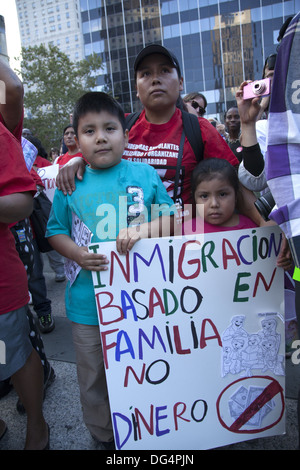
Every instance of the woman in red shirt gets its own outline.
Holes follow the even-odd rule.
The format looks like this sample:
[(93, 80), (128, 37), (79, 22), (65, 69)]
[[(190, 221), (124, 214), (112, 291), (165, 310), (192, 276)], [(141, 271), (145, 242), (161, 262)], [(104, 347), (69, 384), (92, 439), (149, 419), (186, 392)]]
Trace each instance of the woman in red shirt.
[(75, 140), (75, 132), (73, 127), (70, 123), (70, 125), (66, 126), (63, 132), (63, 136), (64, 142), (68, 150), (66, 153), (58, 157), (54, 162), (55, 164), (59, 164), (60, 168), (73, 158), (76, 157), (82, 157), (82, 153), (79, 150), (77, 144)]

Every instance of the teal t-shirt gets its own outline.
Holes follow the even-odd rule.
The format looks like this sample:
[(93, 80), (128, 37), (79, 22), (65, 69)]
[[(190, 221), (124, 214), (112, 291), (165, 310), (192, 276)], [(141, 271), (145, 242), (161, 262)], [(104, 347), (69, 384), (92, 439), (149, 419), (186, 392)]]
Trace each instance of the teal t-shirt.
[[(119, 231), (127, 226), (147, 222), (161, 214), (170, 214), (175, 213), (176, 209), (172, 212), (170, 208), (173, 203), (155, 170), (150, 165), (122, 160), (119, 164), (104, 170), (93, 170), (87, 166), (83, 181), (76, 180), (76, 190), (70, 195), (65, 195), (56, 189), (54, 197), (53, 204), (47, 228), (47, 236), (52, 236), (58, 234), (65, 234), (72, 237), (72, 218), (74, 213), (86, 225), (93, 235), (90, 243), (116, 240)], [(81, 269), (73, 284), (67, 283), (65, 298), (67, 316), (72, 321), (83, 324), (94, 325), (98, 324), (98, 319), (91, 271)]]

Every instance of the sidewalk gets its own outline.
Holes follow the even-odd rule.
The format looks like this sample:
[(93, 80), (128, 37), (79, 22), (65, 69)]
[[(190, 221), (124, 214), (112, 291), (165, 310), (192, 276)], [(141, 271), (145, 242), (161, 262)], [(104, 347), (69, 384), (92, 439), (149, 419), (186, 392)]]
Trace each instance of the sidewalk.
[[(55, 371), (56, 379), (49, 388), (44, 403), (44, 414), (50, 428), (50, 440), (51, 450), (101, 450), (100, 445), (96, 445), (83, 423), (77, 381), (74, 349), (72, 343), (70, 323), (65, 314), (64, 299), (65, 282), (59, 283), (55, 282), (53, 273), (48, 264), (46, 255), (44, 255), (45, 265), (44, 271), (48, 290), (48, 296), (52, 301), (52, 309), (56, 324), (56, 328), (50, 333), (43, 336), (44, 343), (47, 356)], [(300, 386), (300, 366), (294, 366), (288, 358), (286, 364), (286, 435), (257, 439), (227, 446), (220, 449), (224, 450), (298, 450), (297, 397)], [(20, 450), (24, 447), (26, 416), (18, 414), (16, 410), (17, 396), (13, 390), (7, 396), (0, 400), (0, 417), (6, 421), (9, 430), (0, 442), (0, 450)]]

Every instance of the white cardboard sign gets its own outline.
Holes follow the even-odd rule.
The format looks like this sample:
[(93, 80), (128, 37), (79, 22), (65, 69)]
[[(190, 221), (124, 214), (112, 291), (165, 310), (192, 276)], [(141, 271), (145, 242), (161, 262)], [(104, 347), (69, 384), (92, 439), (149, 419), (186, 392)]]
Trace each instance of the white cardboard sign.
[(37, 173), (38, 173), (45, 187), (45, 191), (47, 196), (50, 200), (52, 202), (53, 202), (54, 194), (56, 187), (56, 178), (58, 174), (59, 169), (59, 165), (58, 164), (54, 164), (46, 167), (40, 168), (37, 169)]
[(108, 272), (93, 273), (93, 277), (116, 445), (116, 449), (189, 450), (213, 448), (259, 437), (283, 434), (285, 429), (284, 411), (285, 355), (284, 328), (284, 299), (283, 270), (275, 266), (281, 240), (281, 232), (276, 226), (239, 231), (205, 234), (201, 241), (194, 236), (140, 240), (125, 257), (117, 254), (115, 242), (90, 245), (90, 250), (106, 254), (110, 261)]

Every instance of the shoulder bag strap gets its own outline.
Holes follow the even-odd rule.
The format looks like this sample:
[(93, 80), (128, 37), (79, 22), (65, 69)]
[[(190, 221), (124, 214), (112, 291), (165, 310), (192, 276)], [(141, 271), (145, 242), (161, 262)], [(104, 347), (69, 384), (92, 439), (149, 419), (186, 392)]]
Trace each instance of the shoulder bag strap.
[(183, 153), (184, 144), (185, 138), (185, 134), (184, 129), (182, 132), (179, 149), (177, 161), (176, 172), (174, 185), (174, 189), (173, 198), (175, 204), (178, 190), (179, 180), (180, 174), (181, 164)]

